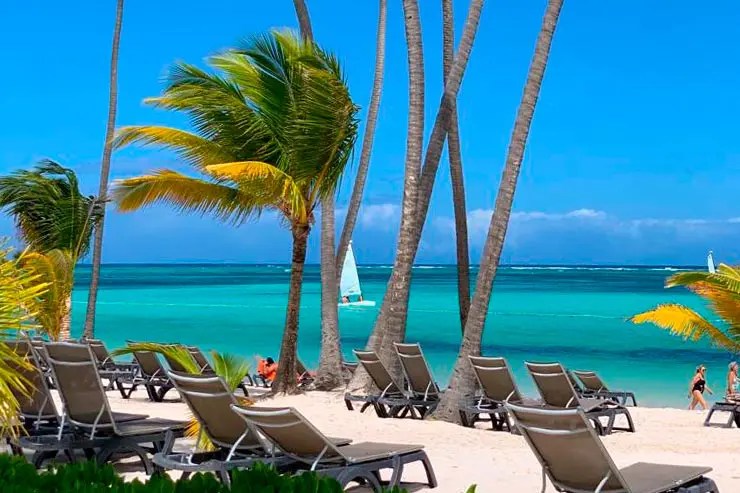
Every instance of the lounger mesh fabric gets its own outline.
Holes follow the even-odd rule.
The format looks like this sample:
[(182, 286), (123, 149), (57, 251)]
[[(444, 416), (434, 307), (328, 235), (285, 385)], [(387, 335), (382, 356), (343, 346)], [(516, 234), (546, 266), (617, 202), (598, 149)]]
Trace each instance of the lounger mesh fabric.
[(395, 350), (400, 360), (409, 389), (414, 395), (426, 399), (433, 399), (438, 398), (439, 390), (419, 344), (398, 343), (394, 343)]
[(380, 469), (393, 468), (393, 473), (389, 487), (397, 486), (400, 482), (400, 477), (404, 463), (421, 462), (426, 469), (429, 487), (436, 487), (436, 479), (430, 462), (422, 446), (367, 442), (340, 446), (325, 436), (293, 408), (274, 408), (233, 406), (234, 410), (238, 413), (285, 454), (307, 464), (313, 470), (336, 477), (343, 486), (353, 480), (360, 478), (369, 482), (376, 491), (380, 491), (379, 476)]
[(38, 424), (42, 421), (56, 421), (59, 417), (45, 377), (30, 342), (23, 340), (13, 340), (4, 342), (15, 354), (24, 358), (29, 366), (12, 365), (12, 368), (28, 382), (25, 394), (14, 387), (11, 388), (20, 406), (21, 415), (26, 423)]
[[(711, 471), (708, 467), (675, 466), (656, 464), (637, 463), (621, 470), (617, 468), (590, 423), (585, 413), (580, 409), (557, 410), (527, 407), (507, 404), (507, 409), (512, 413), (523, 436), (543, 467), (543, 473), (559, 491), (581, 493), (598, 491), (602, 493), (666, 493), (671, 492), (698, 493), (717, 492), (716, 485), (703, 475)], [(546, 486), (543, 476), (543, 492)]]
[[(614, 401), (606, 399), (586, 398), (579, 396), (572, 384), (566, 370), (558, 363), (540, 363), (524, 362), (545, 404), (555, 408), (574, 408), (579, 407), (584, 410), (602, 434), (608, 434), (615, 430), (635, 432), (634, 425), (628, 409)], [(623, 415), (627, 422), (627, 427), (616, 427), (615, 422), (617, 415)], [(602, 423), (601, 418), (606, 418), (606, 424)]]
[(408, 403), (408, 399), (401, 389), (399, 385), (395, 382), (382, 362), (374, 351), (356, 349), (353, 352), (358, 360), (370, 377), (378, 392), (362, 395), (353, 395), (348, 393), (344, 395), (345, 404), (349, 410), (353, 410), (352, 402), (364, 402), (361, 408), (361, 412), (372, 405), (379, 417), (389, 417), (389, 412), (385, 404), (394, 404), (403, 406)]
[(582, 383), (583, 391), (588, 395), (592, 395), (596, 397), (612, 398), (618, 400), (622, 405), (627, 405), (630, 400), (635, 407), (637, 404), (636, 398), (633, 392), (625, 391), (618, 391), (610, 390), (605, 383), (596, 372), (590, 371), (583, 371), (573, 370), (572, 373)]

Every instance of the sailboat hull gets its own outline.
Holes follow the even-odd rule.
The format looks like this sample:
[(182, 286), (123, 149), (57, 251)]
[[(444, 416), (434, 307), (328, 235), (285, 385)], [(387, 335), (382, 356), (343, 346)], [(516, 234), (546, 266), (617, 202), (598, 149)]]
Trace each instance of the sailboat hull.
[(361, 301), (352, 302), (344, 303), (338, 303), (339, 308), (340, 307), (372, 307), (376, 306), (376, 302), (374, 301), (368, 300), (365, 300)]

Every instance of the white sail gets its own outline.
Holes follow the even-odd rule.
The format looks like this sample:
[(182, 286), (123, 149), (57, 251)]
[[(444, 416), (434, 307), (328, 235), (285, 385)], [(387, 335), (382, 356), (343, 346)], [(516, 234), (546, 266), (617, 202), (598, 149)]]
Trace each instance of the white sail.
[(708, 269), (709, 273), (715, 273), (716, 271), (712, 251), (710, 251), (708, 255), (707, 260)]
[(352, 248), (352, 244), (350, 241), (343, 265), (340, 283), (340, 292), (342, 297), (353, 295), (361, 295), (361, 290), (356, 263)]

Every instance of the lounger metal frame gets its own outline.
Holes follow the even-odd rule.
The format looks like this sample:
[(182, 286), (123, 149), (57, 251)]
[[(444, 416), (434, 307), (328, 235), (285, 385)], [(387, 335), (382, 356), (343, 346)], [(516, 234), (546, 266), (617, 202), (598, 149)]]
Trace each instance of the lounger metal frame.
[[(379, 399), (377, 403), (389, 406), (393, 417), (407, 417), (422, 419), (433, 412), (438, 405), (441, 393), (422, 351), (420, 344), (416, 343), (394, 343), (394, 348), (399, 359), (406, 384), (407, 401), (404, 405), (401, 401), (393, 399)], [(419, 368), (426, 374), (425, 379), (429, 382), (425, 385), (417, 381), (412, 373), (412, 364), (419, 364)]]
[[(592, 422), (601, 435), (607, 435), (616, 430), (631, 432), (636, 430), (629, 410), (615, 401), (607, 399), (592, 399), (581, 397), (574, 388), (566, 370), (560, 363), (542, 363), (524, 362), (546, 406), (568, 409), (568, 408), (581, 407)], [(557, 402), (548, 399), (548, 392), (552, 392), (552, 389), (547, 389), (543, 385), (547, 380), (556, 382), (560, 386), (558, 390), (569, 396), (567, 402)], [(627, 422), (627, 427), (616, 426), (616, 417), (623, 414)], [(606, 423), (602, 422), (602, 418), (606, 418)]]
[(592, 371), (573, 370), (572, 373), (582, 384), (582, 389), (584, 397), (602, 398), (615, 400), (624, 406), (628, 406), (630, 400), (633, 406), (638, 406), (634, 392), (627, 391), (614, 391), (610, 390), (596, 372)]

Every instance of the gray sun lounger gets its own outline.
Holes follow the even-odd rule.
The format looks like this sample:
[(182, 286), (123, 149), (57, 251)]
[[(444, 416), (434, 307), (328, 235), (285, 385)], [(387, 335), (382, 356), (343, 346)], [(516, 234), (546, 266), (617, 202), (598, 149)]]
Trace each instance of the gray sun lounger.
[[(72, 430), (73, 439), (84, 444), (78, 448), (97, 449), (96, 460), (102, 463), (110, 461), (115, 453), (122, 451), (132, 452), (140, 458), (148, 475), (155, 471), (147, 454), (161, 450), (168, 431), (181, 436), (185, 429), (186, 422), (140, 416), (119, 414), (112, 412), (98, 373), (97, 361), (88, 344), (62, 343), (48, 343), (46, 347), (54, 376), (64, 407), (62, 421), (67, 423)], [(52, 450), (67, 449), (61, 428), (56, 441), (48, 440), (35, 443), (40, 450), (46, 444)], [(153, 448), (146, 448), (145, 444), (152, 444)]]
[(439, 402), (441, 392), (433, 377), (419, 343), (394, 343), (395, 352), (399, 358), (405, 379), (408, 396), (414, 403), (407, 408), (411, 413), (411, 417), (415, 417), (414, 410), (418, 412), (421, 419), (435, 410)]
[(308, 469), (337, 479), (343, 488), (352, 481), (359, 481), (367, 483), (377, 492), (381, 492), (380, 477), (380, 469), (392, 469), (392, 475), (388, 487), (392, 488), (399, 485), (404, 465), (415, 462), (421, 462), (427, 472), (427, 483), (431, 488), (436, 487), (437, 483), (431, 463), (422, 446), (397, 444), (368, 442), (339, 446), (324, 435), (294, 408), (272, 408), (232, 406), (235, 411), (287, 456), (303, 464)]
[(405, 408), (411, 402), (390, 375), (387, 369), (374, 351), (355, 349), (353, 353), (372, 380), (379, 393), (374, 393), (363, 395), (354, 395), (346, 392), (343, 398), (348, 409), (353, 410), (353, 402), (363, 402), (360, 411), (364, 412), (369, 406), (373, 406), (378, 416), (384, 418), (396, 413), (399, 408)]
[[(554, 408), (564, 409), (580, 407), (592, 421), (600, 434), (605, 435), (610, 434), (615, 430), (635, 432), (634, 424), (628, 409), (615, 401), (608, 399), (585, 398), (579, 395), (574, 388), (566, 371), (560, 363), (540, 363), (524, 362), (533, 379), (545, 405)], [(615, 426), (616, 417), (623, 415), (627, 422), (626, 428)], [(606, 420), (605, 424), (602, 419)]]
[(525, 400), (518, 388), (510, 368), (505, 358), (497, 357), (469, 356), (469, 360), (474, 371), (479, 389), (479, 395), (466, 398), (461, 402), (459, 411), (462, 425), (468, 427), (474, 426), (475, 422), (480, 421), (482, 415), (488, 415), (494, 430), (506, 430), (512, 432), (517, 432), (504, 405), (508, 403), (537, 405), (542, 403), (532, 400)]
[(115, 361), (105, 345), (101, 340), (95, 339), (84, 339), (79, 342), (89, 345), (97, 361), (99, 374), (101, 378), (108, 380), (107, 390), (117, 389), (124, 399), (128, 399), (136, 388), (133, 382), (135, 376), (138, 371), (138, 367), (135, 361), (128, 363), (120, 363)]
[[(139, 385), (144, 386), (149, 399), (154, 402), (162, 402), (167, 392), (174, 387), (168, 376), (166, 371), (160, 362), (156, 353), (149, 351), (136, 351), (132, 353), (138, 365), (139, 371), (138, 375), (134, 378), (134, 388)], [(133, 344), (131, 341), (126, 344)]]
[[(714, 402), (708, 413), (703, 424), (708, 427), (732, 428), (733, 423), (740, 429), (740, 402), (726, 398), (721, 402)], [(723, 413), (721, 412), (728, 413), (727, 421), (721, 422), (712, 421), (712, 417), (717, 413)]]
[(637, 406), (636, 398), (634, 393), (629, 391), (618, 391), (610, 390), (596, 372), (590, 371), (583, 371), (573, 370), (572, 373), (582, 383), (583, 395), (589, 397), (609, 399), (617, 400), (622, 405), (627, 406), (630, 400), (633, 406)]
[(527, 407), (505, 404), (509, 411), (514, 417), (521, 433), (542, 466), (542, 493), (546, 488), (548, 479), (558, 491), (569, 493), (599, 492), (604, 493), (719, 493), (718, 488), (712, 480), (704, 475), (712, 470), (708, 467), (680, 466), (646, 463), (637, 463), (621, 469), (617, 468), (595, 431), (584, 411), (580, 408), (560, 410)]
[(237, 400), (221, 378), (214, 375), (197, 375), (168, 372), (168, 376), (200, 425), (200, 433), (195, 444), (197, 448), (203, 434), (217, 449), (206, 452), (194, 450), (189, 453), (173, 453), (174, 436), (169, 436), (162, 451), (154, 455), (153, 462), (164, 469), (183, 471), (185, 477), (193, 472), (214, 472), (228, 485), (230, 481), (228, 473), (233, 468), (250, 466), (256, 461), (273, 462), (264, 443), (256, 432), (249, 427), (246, 422), (231, 409), (231, 404), (238, 404)]

